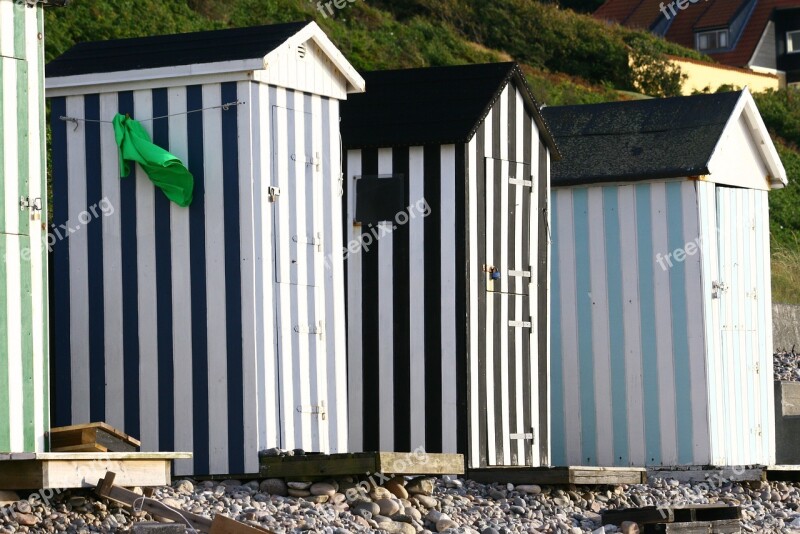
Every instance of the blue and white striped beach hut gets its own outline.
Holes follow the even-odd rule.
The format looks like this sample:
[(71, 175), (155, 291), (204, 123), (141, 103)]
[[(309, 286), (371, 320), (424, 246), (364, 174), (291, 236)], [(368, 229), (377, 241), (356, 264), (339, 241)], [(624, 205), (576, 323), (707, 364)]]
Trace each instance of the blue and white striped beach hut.
[(548, 108), (543, 111), (564, 157), (553, 165), (552, 224), (552, 461), (553, 465), (648, 466), (710, 465), (733, 466), (775, 463), (774, 432), (768, 192), (787, 184), (785, 172), (749, 91), (596, 105)]
[[(52, 108), (55, 223), (66, 226), (69, 235), (54, 246), (54, 307), (55, 423), (61, 425), (103, 420), (141, 439), (144, 450), (192, 451), (195, 459), (175, 462), (177, 474), (257, 473), (259, 449), (274, 446), (329, 452), (347, 451), (347, 396), (341, 220), (341, 153), (339, 137), (339, 102), (350, 92), (363, 92), (364, 81), (314, 22), (79, 44), (47, 66), (47, 89)], [(145, 126), (155, 143), (181, 158), (195, 177), (194, 201), (187, 209), (171, 204), (138, 167), (134, 176), (120, 179), (118, 152), (111, 120), (117, 113), (128, 114)]]

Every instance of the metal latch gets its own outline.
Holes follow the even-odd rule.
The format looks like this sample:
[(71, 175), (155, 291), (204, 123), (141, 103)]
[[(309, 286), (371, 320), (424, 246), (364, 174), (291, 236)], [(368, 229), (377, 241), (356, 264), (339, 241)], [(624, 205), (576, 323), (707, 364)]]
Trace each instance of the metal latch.
[(508, 435), (511, 440), (526, 440), (535, 441), (535, 433), (533, 431), (526, 433), (514, 433)]
[[(307, 166), (312, 165), (317, 173), (320, 169), (321, 163), (321, 158), (319, 152), (316, 152), (313, 156), (309, 157), (303, 158), (303, 163)], [(298, 157), (297, 154), (292, 154), (291, 159), (294, 161), (298, 161)]]
[(273, 203), (276, 202), (281, 193), (280, 187), (273, 186), (269, 186), (268, 190), (269, 200), (269, 201)]
[(717, 281), (712, 281), (712, 298), (720, 298), (721, 292), (727, 291), (728, 287), (726, 283)]
[(327, 416), (327, 412), (325, 404), (325, 401), (320, 401), (320, 405), (301, 405), (296, 407), (297, 413), (316, 415), (320, 416), (322, 420), (326, 420)]
[(20, 211), (29, 210), (36, 212), (42, 210), (42, 199), (39, 197), (32, 199), (29, 197), (20, 197), (19, 207), (20, 205)]

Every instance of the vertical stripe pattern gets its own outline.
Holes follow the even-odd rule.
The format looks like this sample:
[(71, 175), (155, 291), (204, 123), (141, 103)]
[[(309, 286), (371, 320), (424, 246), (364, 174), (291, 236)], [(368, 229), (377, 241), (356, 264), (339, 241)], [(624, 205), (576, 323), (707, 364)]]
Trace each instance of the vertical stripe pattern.
[[(194, 459), (175, 463), (176, 474), (257, 473), (258, 450), (271, 447), (302, 448), (311, 451), (342, 452), (348, 449), (343, 309), (341, 238), (329, 230), (341, 217), (339, 173), (338, 101), (248, 82), (229, 83), (54, 98), (53, 134), (55, 220), (67, 234), (54, 245), (53, 307), (57, 317), (52, 352), (59, 379), (56, 418), (60, 424), (77, 424), (99, 419), (112, 421), (141, 438), (144, 450), (190, 450)], [(109, 126), (83, 123), (75, 130), (56, 118), (62, 115), (91, 116), (109, 121), (118, 111), (141, 121), (155, 142), (180, 158), (195, 176), (194, 202), (187, 209), (172, 205), (137, 166), (128, 177), (120, 178), (116, 144)], [(237, 100), (246, 103), (225, 110), (206, 108)], [(276, 108), (286, 110), (276, 122)], [(271, 198), (270, 187), (281, 189)], [(282, 279), (274, 267), (288, 274)]]
[[(48, 254), (45, 230), (48, 226), (44, 155), (43, 60), (43, 42), (37, 38), (40, 26), (41, 6), (28, 8), (24, 3), (0, 0), (0, 450), (24, 452), (44, 451), (45, 433), (49, 427), (49, 395), (47, 346), (48, 324), (46, 294)], [(41, 211), (20, 208), (20, 197), (42, 207)]]
[[(459, 452), (468, 455), (470, 467), (497, 465), (538, 465), (549, 452), (549, 444), (539, 446), (542, 434), (547, 435), (547, 390), (541, 391), (540, 363), (549, 361), (547, 354), (540, 354), (539, 315), (546, 307), (547, 276), (540, 277), (539, 268), (547, 269), (547, 261), (540, 263), (540, 237), (549, 180), (547, 151), (515, 85), (506, 86), (472, 140), (465, 144), (352, 149), (348, 151), (344, 224), (346, 244), (350, 417), (353, 450), (409, 451), (421, 447), (430, 452)], [(382, 214), (386, 221), (372, 226), (357, 221), (359, 180), (378, 180), (390, 177), (402, 179), (404, 211)], [(483, 266), (493, 262), (502, 276), (491, 286)], [(396, 199), (387, 199), (387, 205), (396, 205)]]

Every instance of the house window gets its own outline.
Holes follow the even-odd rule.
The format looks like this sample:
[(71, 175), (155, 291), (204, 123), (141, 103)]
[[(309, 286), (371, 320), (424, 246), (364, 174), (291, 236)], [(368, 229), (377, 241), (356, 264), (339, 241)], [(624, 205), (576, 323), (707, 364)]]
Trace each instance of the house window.
[(366, 225), (376, 225), (385, 221), (394, 221), (397, 214), (405, 210), (407, 205), (406, 196), (405, 175), (400, 174), (392, 175), (364, 175), (356, 177), (355, 214), (356, 222)]
[(697, 43), (697, 49), (701, 51), (724, 49), (729, 47), (729, 33), (727, 29), (723, 29), (721, 30), (717, 30), (701, 32), (696, 35)]
[(800, 30), (796, 30), (787, 32), (787, 53), (796, 53), (800, 52)]

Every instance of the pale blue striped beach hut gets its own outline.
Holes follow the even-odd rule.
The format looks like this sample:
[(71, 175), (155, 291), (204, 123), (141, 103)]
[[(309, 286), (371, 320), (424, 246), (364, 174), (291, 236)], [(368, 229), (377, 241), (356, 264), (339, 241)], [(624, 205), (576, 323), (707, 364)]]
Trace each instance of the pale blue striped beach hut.
[(774, 463), (774, 434), (768, 193), (787, 184), (785, 172), (749, 91), (594, 105), (547, 108), (544, 112), (564, 157), (553, 165), (551, 345), (552, 349), (552, 463), (609, 466), (753, 465)]

